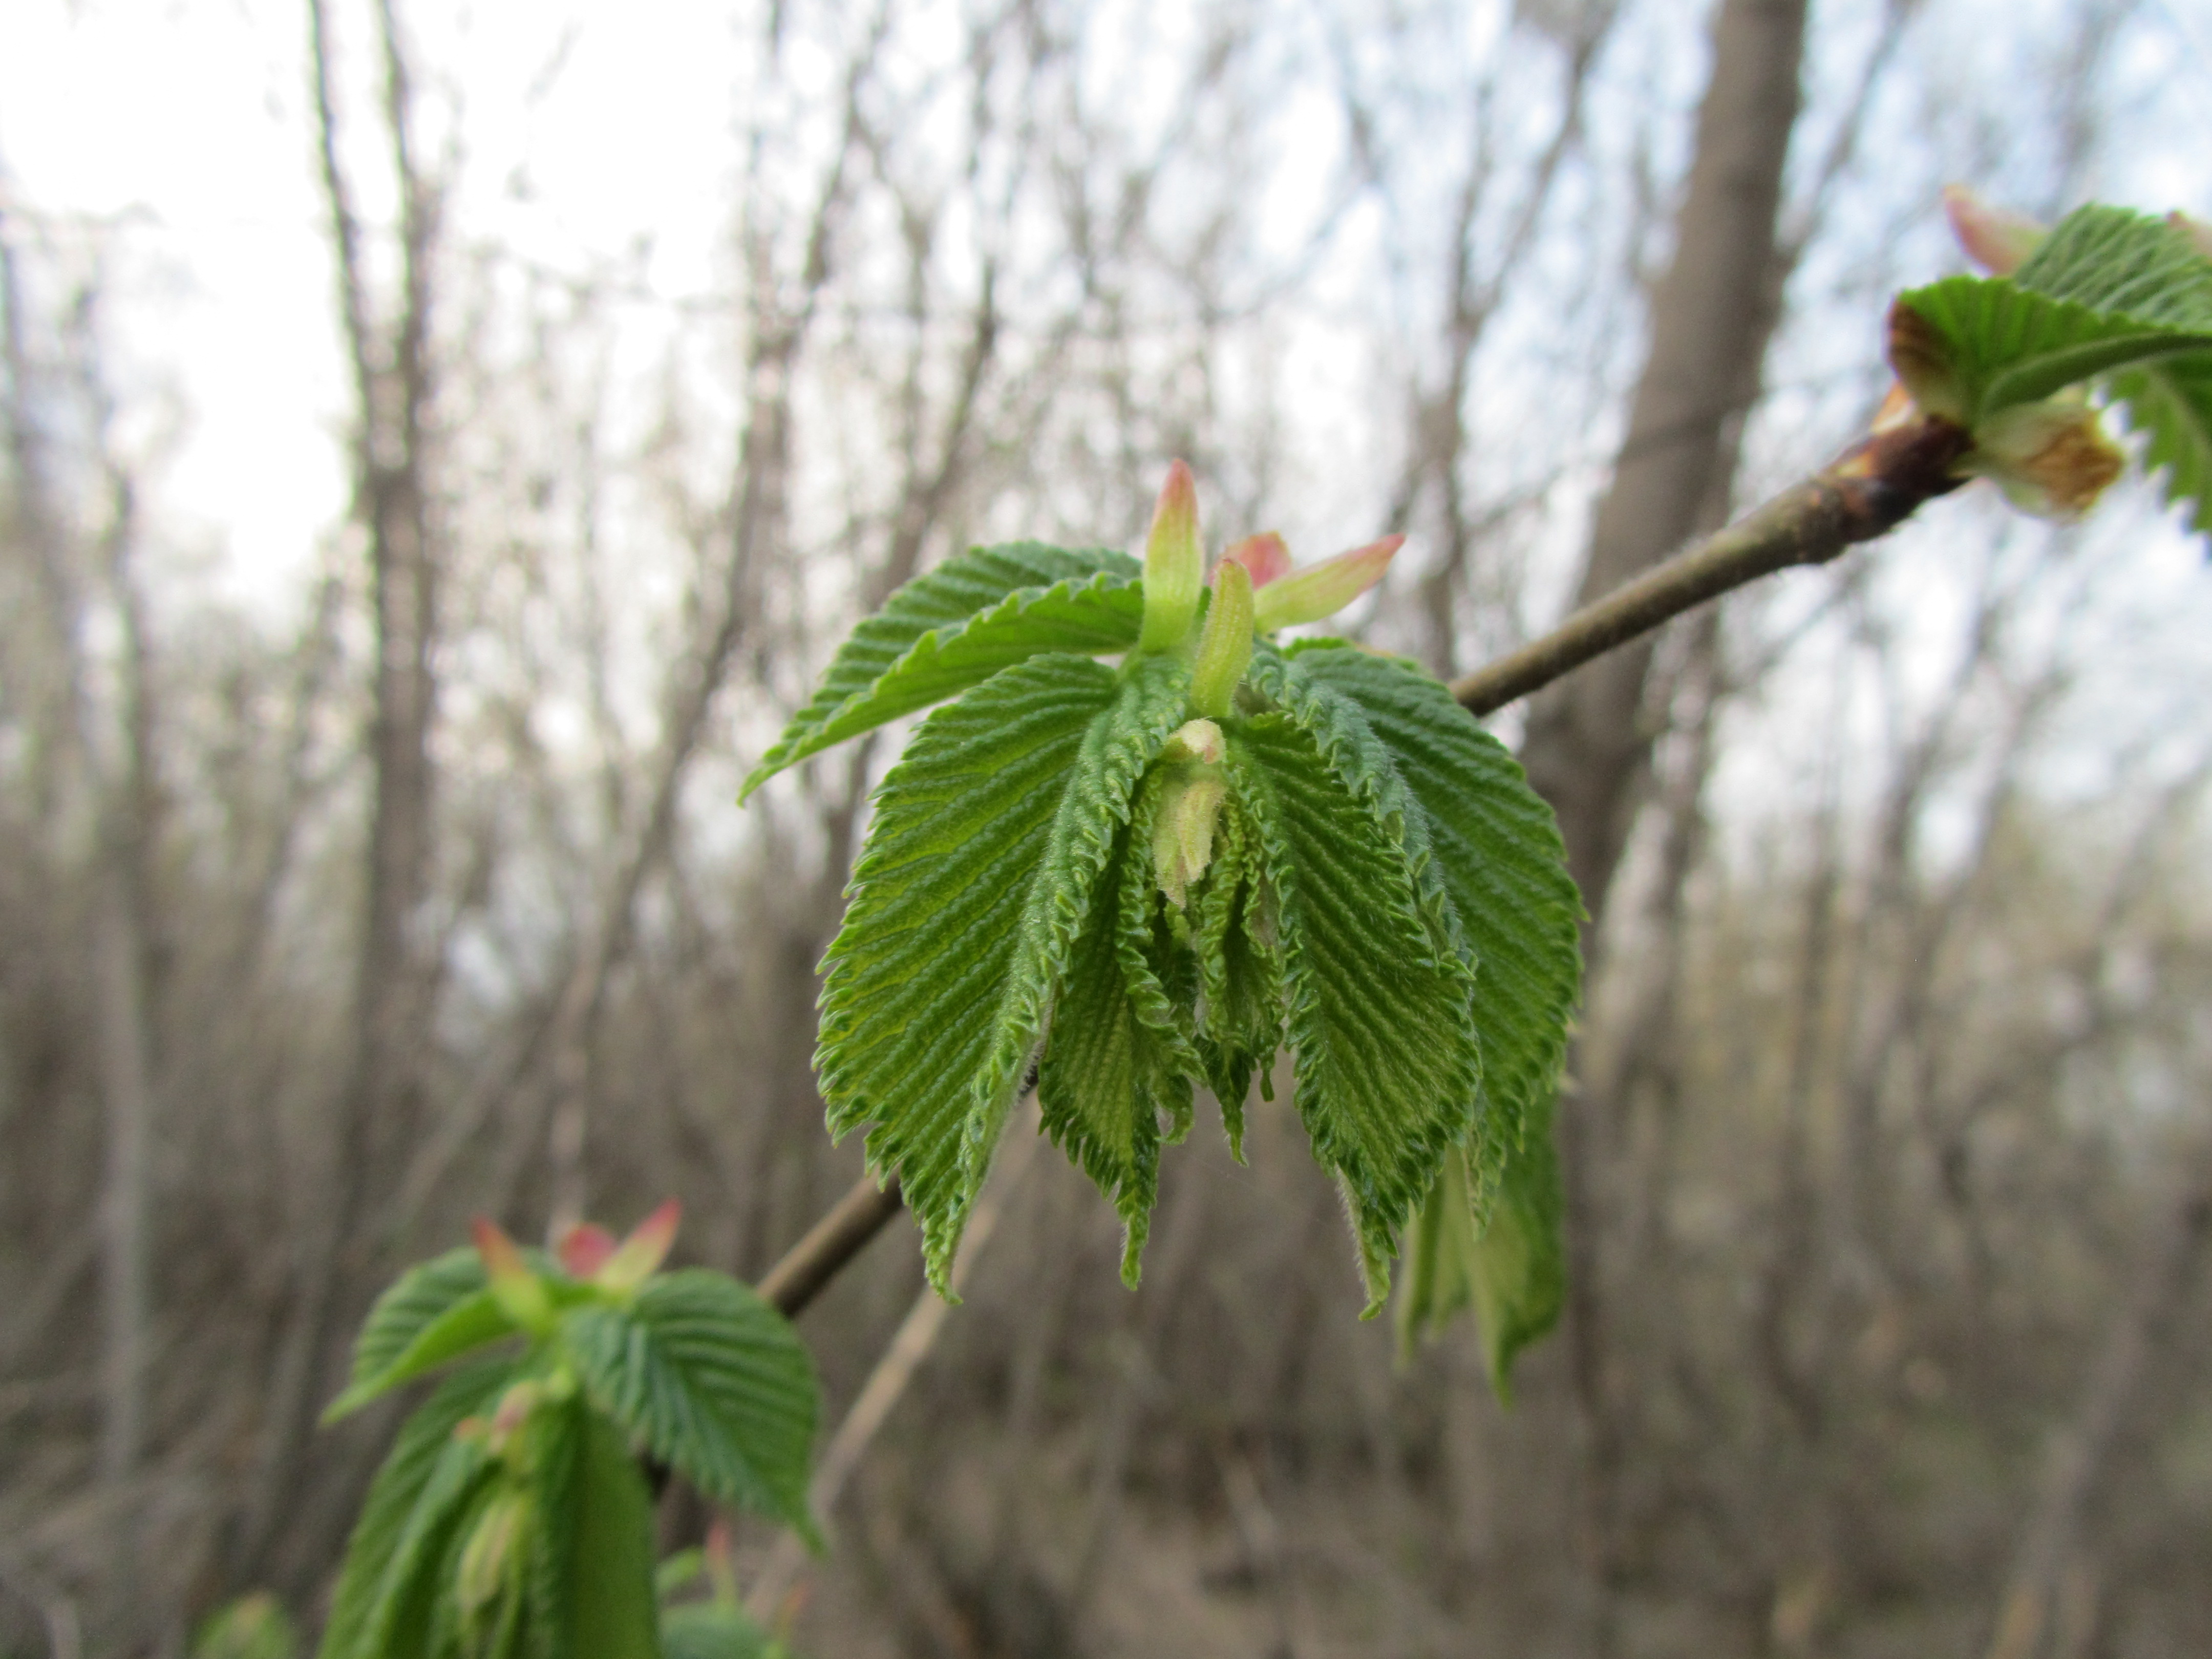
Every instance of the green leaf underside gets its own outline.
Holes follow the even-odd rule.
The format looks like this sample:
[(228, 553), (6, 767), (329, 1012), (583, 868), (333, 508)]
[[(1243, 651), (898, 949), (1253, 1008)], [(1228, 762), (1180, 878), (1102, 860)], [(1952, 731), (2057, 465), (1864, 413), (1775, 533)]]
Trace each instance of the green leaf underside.
[(1106, 874), (1093, 887), (1091, 906), (1069, 958), (1039, 1068), (1038, 1089), (1042, 1127), (1114, 1202), (1126, 1225), (1122, 1278), (1133, 1286), (1157, 1192), (1161, 1113), (1174, 1114), (1176, 1089), (1187, 1103), (1190, 1093), (1169, 1042), (1140, 1017), (1123, 977), (1120, 922), (1125, 884), (1150, 884), (1151, 872), (1146, 845), (1124, 829)]
[(611, 1305), (581, 1309), (566, 1324), (567, 1345), (594, 1403), (710, 1497), (781, 1520), (811, 1539), (815, 1535), (806, 1506), (809, 1461), (819, 1407), (811, 1360), (786, 1322), (747, 1288), (720, 1275), (696, 1269), (672, 1273), (647, 1281), (627, 1308)]
[(871, 1166), (899, 1174), (907, 1202), (921, 1226), (931, 1281), (946, 1291), (953, 1252), (1023, 1072), (1035, 1050), (1139, 780), (1183, 716), (1188, 670), (1167, 658), (1143, 658), (1121, 675), (1085, 657), (1049, 652), (1005, 670), (929, 716), (879, 790), (842, 927), (828, 951), (817, 1063), (833, 1135), (866, 1127)]
[(2037, 401), (2106, 373), (2148, 361), (2199, 354), (2212, 349), (2212, 325), (2185, 331), (2026, 289), (2013, 280), (1960, 276), (1909, 291), (1899, 297), (1943, 337), (1951, 349), (1950, 366), (1966, 401), (1969, 425), (2010, 407)]
[(1203, 1003), (1197, 1043), (1210, 1086), (1221, 1105), (1233, 1157), (1243, 1163), (1243, 1103), (1255, 1072), (1264, 1079), (1282, 1044), (1285, 993), (1277, 923), (1267, 907), (1258, 852), (1245, 810), (1233, 799), (1226, 804), (1217, 831), (1215, 861), (1194, 902), (1194, 941)]
[(1474, 1002), (1486, 1112), (1474, 1197), (1479, 1206), (1503, 1159), (1518, 1146), (1557, 1089), (1581, 980), (1579, 926), (1583, 913), (1551, 807), (1528, 786), (1519, 763), (1429, 675), (1405, 660), (1322, 641), (1290, 649), (1288, 678), (1351, 700), (1392, 763), (1425, 826), (1425, 844), (1446, 897), (1455, 936), (1476, 962)]
[(1564, 1305), (1565, 1282), (1561, 1188), (1551, 1132), (1551, 1103), (1547, 1099), (1530, 1122), (1524, 1143), (1509, 1156), (1498, 1192), (1484, 1214), (1478, 1214), (1474, 1179), (1463, 1151), (1450, 1154), (1412, 1231), (1396, 1313), (1401, 1357), (1409, 1354), (1417, 1335), (1439, 1334), (1455, 1312), (1472, 1306), (1493, 1386), (1502, 1400), (1510, 1401), (1510, 1365), (1519, 1352), (1553, 1328)]
[(1370, 1294), (1369, 1314), (1379, 1309), (1397, 1236), (1426, 1194), (1444, 1155), (1473, 1126), (1480, 1074), (1473, 1006), (1474, 973), (1454, 952), (1434, 941), (1404, 851), (1326, 760), (1312, 737), (1286, 715), (1266, 715), (1236, 726), (1228, 732), (1230, 773), (1251, 820), (1267, 879), (1278, 896), (1298, 1109), (1319, 1162), (1340, 1178), (1347, 1196)]
[(2130, 426), (2146, 434), (2149, 466), (2163, 470), (2169, 501), (2194, 503), (2188, 518), (2197, 530), (2212, 534), (2212, 264), (2176, 226), (2124, 210), (2090, 206), (2069, 216), (2010, 278), (1952, 277), (1899, 296), (1945, 339), (1972, 424), (2008, 407), (2043, 398), (2072, 385), (2105, 375)]
[(1033, 542), (969, 550), (906, 584), (873, 616), (860, 623), (834, 658), (820, 688), (741, 787), (740, 801), (773, 775), (829, 746), (968, 690), (1003, 669), (1045, 651), (1099, 655), (1126, 651), (1136, 641), (1142, 617), (1141, 564), (1112, 550), (1063, 550)]
[(514, 1368), (500, 1361), (465, 1367), (447, 1378), (406, 1421), (369, 1492), (351, 1535), (319, 1650), (322, 1659), (380, 1659), (392, 1652), (421, 1651), (425, 1646), (441, 1565), (473, 1496), (491, 1474), (490, 1462), (477, 1446), (454, 1438), (453, 1431), (465, 1418), (488, 1414)]

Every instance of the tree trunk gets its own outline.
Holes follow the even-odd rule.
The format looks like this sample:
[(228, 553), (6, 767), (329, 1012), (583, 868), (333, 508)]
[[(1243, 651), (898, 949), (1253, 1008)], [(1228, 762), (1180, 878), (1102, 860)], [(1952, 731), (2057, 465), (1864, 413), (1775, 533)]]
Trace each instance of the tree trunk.
[[(1693, 533), (1725, 520), (1743, 414), (1753, 402), (1778, 311), (1784, 263), (1778, 228), (1784, 157), (1800, 105), (1799, 72), (1806, 18), (1804, 0), (1724, 0), (1714, 25), (1712, 74), (1698, 114), (1696, 149), (1670, 264), (1651, 297), (1649, 349), (1611, 486), (1598, 512), (1576, 603), (1595, 600), (1666, 557)], [(1585, 939), (1594, 939), (1648, 765), (1654, 735), (1643, 714), (1655, 641), (1648, 637), (1609, 653), (1536, 699), (1522, 756), (1532, 782), (1557, 810), (1571, 870), (1593, 920)], [(1601, 1109), (1584, 1099), (1559, 1115), (1571, 1274), (1565, 1334), (1584, 1438), (1582, 1540), (1591, 1646), (1603, 1651), (1613, 1567), (1610, 1519), (1621, 1450), (1612, 1424), (1602, 1328), (1596, 1187), (1605, 1143)]]

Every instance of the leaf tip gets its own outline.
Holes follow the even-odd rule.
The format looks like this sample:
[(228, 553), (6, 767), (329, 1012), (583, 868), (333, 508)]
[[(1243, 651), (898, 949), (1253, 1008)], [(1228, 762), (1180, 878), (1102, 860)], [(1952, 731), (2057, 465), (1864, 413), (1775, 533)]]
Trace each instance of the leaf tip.
[(1954, 183), (1942, 191), (1944, 210), (1956, 240), (1968, 257), (1993, 276), (2007, 276), (2023, 264), (2050, 234), (2048, 228), (2025, 215), (1990, 204), (1966, 185)]

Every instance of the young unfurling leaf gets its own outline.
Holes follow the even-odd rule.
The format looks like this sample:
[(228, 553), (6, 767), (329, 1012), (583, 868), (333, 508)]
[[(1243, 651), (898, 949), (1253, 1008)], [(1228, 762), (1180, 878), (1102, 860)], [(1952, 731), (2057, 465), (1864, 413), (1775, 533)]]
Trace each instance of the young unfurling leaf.
[[(1319, 1159), (1345, 1188), (1373, 1310), (1399, 1240), (1455, 1148), (1469, 1156), (1478, 1195), (1492, 1192), (1536, 1093), (1553, 1079), (1576, 988), (1575, 903), (1547, 808), (1441, 685), (1404, 662), (1267, 644), (1268, 629), (1324, 617), (1379, 580), (1400, 537), (1300, 571), (1272, 534), (1239, 543), (1201, 605), (1202, 546), (1187, 469), (1162, 492), (1139, 587), (1113, 613), (1137, 617), (1119, 668), (1091, 659), (1097, 634), (1073, 645), (1027, 627), (1018, 591), (964, 620), (929, 611), (940, 579), (927, 576), (857, 633), (825, 687), (763, 765), (783, 764), (939, 684), (919, 670), (988, 637), (1011, 656), (927, 718), (879, 791), (843, 927), (829, 950), (817, 1066), (834, 1133), (865, 1128), (872, 1165), (900, 1179), (940, 1289), (1020, 1081), (1036, 1062), (1045, 1128), (1113, 1199), (1128, 1229), (1124, 1273), (1134, 1280), (1157, 1186), (1158, 1152), (1191, 1121), (1194, 1089), (1213, 1088), (1240, 1149), (1246, 1089), (1289, 1047), (1297, 1106)], [(894, 616), (931, 618), (931, 631), (902, 622), (902, 658), (877, 640)], [(1030, 550), (1030, 566), (1055, 569), (1048, 550)], [(1500, 1082), (1482, 1082), (1493, 1049)]]

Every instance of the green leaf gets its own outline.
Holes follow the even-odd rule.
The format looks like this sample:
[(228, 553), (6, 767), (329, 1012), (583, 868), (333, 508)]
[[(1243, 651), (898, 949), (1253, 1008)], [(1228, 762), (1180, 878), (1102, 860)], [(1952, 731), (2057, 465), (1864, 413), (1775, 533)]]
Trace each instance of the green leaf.
[(1106, 875), (1094, 885), (1091, 908), (1069, 957), (1037, 1074), (1042, 1127), (1115, 1204), (1126, 1225), (1121, 1276), (1133, 1288), (1157, 1194), (1162, 1118), (1188, 1119), (1190, 1097), (1185, 1052), (1175, 1036), (1169, 997), (1141, 957), (1135, 964), (1139, 992), (1151, 1005), (1141, 1012), (1123, 971), (1123, 912), (1141, 917), (1152, 882), (1148, 832), (1141, 823), (1121, 832)]
[(2146, 468), (2164, 473), (2163, 492), (2169, 503), (2185, 504), (2185, 520), (2198, 532), (2212, 538), (2212, 353), (2198, 353), (2113, 376), (2111, 390), (2124, 409), (2130, 426), (2146, 435)]
[(378, 1298), (356, 1344), (350, 1384), (324, 1412), (325, 1424), (344, 1417), (376, 1397), (461, 1355), (515, 1334), (518, 1328), (489, 1292), (482, 1261), (474, 1249), (464, 1246), (409, 1270)]
[(2130, 426), (2146, 434), (2149, 466), (2163, 470), (2168, 501), (2186, 503), (2193, 528), (2212, 534), (2212, 265), (2177, 226), (2124, 210), (2093, 205), (2068, 216), (2010, 279), (1955, 277), (1904, 294), (1899, 301), (1929, 325), (1941, 343), (1940, 355), (1964, 404), (1958, 416), (1972, 428), (2006, 408), (2039, 400), (2074, 385), (2106, 377)]
[(744, 781), (740, 802), (771, 775), (827, 747), (965, 690), (1038, 653), (1054, 651), (1092, 655), (1126, 651), (1136, 641), (1142, 618), (1141, 567), (1127, 555), (1109, 550), (1067, 550), (1033, 542), (969, 550), (903, 586), (877, 614), (861, 623), (834, 658), (822, 686)]
[(1481, 1072), (1474, 1018), (1474, 973), (1455, 951), (1435, 939), (1404, 848), (1349, 781), (1332, 768), (1312, 737), (1286, 714), (1271, 714), (1238, 724), (1228, 732), (1230, 775), (1252, 821), (1267, 880), (1277, 898), (1297, 1080), (1296, 1103), (1319, 1161), (1342, 1181), (1351, 1207), (1373, 1314), (1387, 1293), (1389, 1264), (1398, 1234), (1425, 1197), (1447, 1152), (1473, 1126)]
[(2187, 331), (2025, 289), (2011, 280), (1960, 276), (1905, 293), (1899, 301), (1936, 331), (1948, 347), (1946, 360), (1963, 404), (1957, 416), (1971, 428), (2007, 408), (2035, 402), (2113, 370), (2212, 348), (2212, 327)]
[(722, 1275), (691, 1268), (648, 1279), (628, 1306), (586, 1305), (568, 1316), (562, 1339), (595, 1404), (710, 1497), (780, 1519), (811, 1540), (816, 1534), (805, 1505), (810, 1455), (818, 1412), (818, 1391), (811, 1359), (785, 1320), (749, 1289)]
[(476, 1443), (455, 1438), (453, 1430), (466, 1418), (486, 1413), (516, 1373), (514, 1365), (495, 1360), (467, 1367), (447, 1379), (407, 1420), (373, 1484), (351, 1535), (319, 1650), (322, 1659), (378, 1659), (422, 1651), (437, 1588), (437, 1569), (444, 1562), (455, 1528), (493, 1468), (490, 1460)]
[(1579, 926), (1583, 915), (1551, 807), (1528, 784), (1519, 763), (1451, 698), (1449, 690), (1410, 662), (1341, 645), (1318, 641), (1290, 653), (1289, 688), (1334, 691), (1358, 706), (1367, 730), (1388, 754), (1423, 830), (1419, 840), (1449, 902), (1451, 927), (1476, 963), (1474, 1004), (1486, 1100), (1476, 1172), (1478, 1205), (1510, 1151), (1522, 1145), (1558, 1087), (1580, 984)]
[(2176, 330), (2212, 331), (2212, 264), (2180, 228), (2166, 220), (2108, 205), (2089, 204), (2069, 215), (2010, 276), (2021, 289)]
[(1409, 1353), (1417, 1335), (1440, 1332), (1456, 1311), (1473, 1307), (1493, 1386), (1501, 1399), (1510, 1403), (1510, 1365), (1519, 1352), (1553, 1328), (1564, 1305), (1565, 1279), (1561, 1224), (1563, 1205), (1548, 1099), (1531, 1120), (1523, 1143), (1508, 1156), (1495, 1198), (1479, 1214), (1477, 1183), (1464, 1151), (1455, 1150), (1448, 1158), (1407, 1241), (1406, 1271), (1395, 1311), (1401, 1357)]
[(1268, 1091), (1267, 1073), (1284, 1041), (1285, 995), (1281, 953), (1276, 946), (1277, 922), (1268, 908), (1256, 844), (1244, 809), (1233, 799), (1225, 805), (1217, 830), (1215, 861), (1198, 890), (1193, 905), (1194, 945), (1203, 1003), (1196, 1042), (1210, 1085), (1221, 1106), (1233, 1156), (1243, 1163), (1243, 1108), (1255, 1072)]
[(1139, 779), (1183, 717), (1188, 670), (1170, 658), (1143, 658), (1120, 675), (1087, 658), (1048, 653), (1003, 672), (929, 716), (881, 787), (842, 927), (828, 951), (817, 1065), (834, 1135), (866, 1126), (871, 1166), (896, 1172), (922, 1231), (931, 1280), (944, 1291), (957, 1239), (1021, 1078), (1031, 1059)]
[(556, 1615), (568, 1636), (559, 1650), (580, 1659), (657, 1659), (660, 1652), (653, 1556), (655, 1523), (651, 1496), (622, 1435), (596, 1413), (578, 1409), (581, 1429), (567, 1508), (566, 1553), (555, 1556)]
[(663, 1659), (769, 1659), (773, 1650), (772, 1639), (738, 1607), (712, 1603), (698, 1603), (672, 1608), (662, 1616), (661, 1638)]

